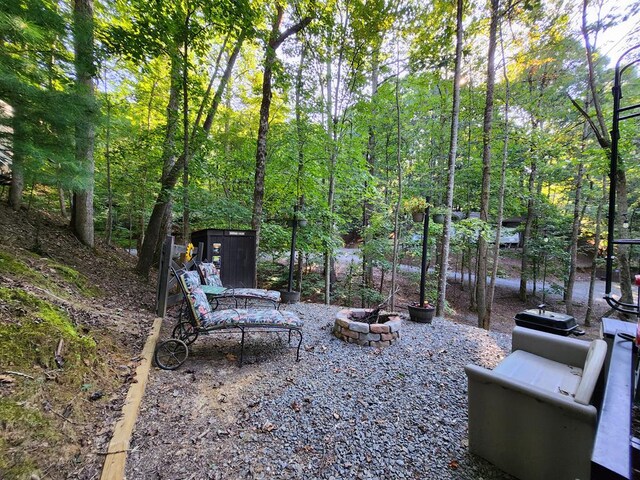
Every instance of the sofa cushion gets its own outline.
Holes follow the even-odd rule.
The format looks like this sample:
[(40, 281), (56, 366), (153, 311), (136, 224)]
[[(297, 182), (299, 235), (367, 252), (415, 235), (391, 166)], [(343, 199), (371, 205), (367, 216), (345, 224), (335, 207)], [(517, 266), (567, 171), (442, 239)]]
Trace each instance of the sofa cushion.
[(606, 341), (598, 339), (592, 342), (588, 351), (583, 369), (582, 381), (575, 393), (575, 402), (585, 405), (589, 405), (593, 393), (605, 360), (607, 348)]
[(494, 370), (501, 374), (532, 386), (549, 392), (574, 398), (578, 389), (583, 373), (581, 368), (553, 361), (522, 350), (516, 350), (504, 359)]

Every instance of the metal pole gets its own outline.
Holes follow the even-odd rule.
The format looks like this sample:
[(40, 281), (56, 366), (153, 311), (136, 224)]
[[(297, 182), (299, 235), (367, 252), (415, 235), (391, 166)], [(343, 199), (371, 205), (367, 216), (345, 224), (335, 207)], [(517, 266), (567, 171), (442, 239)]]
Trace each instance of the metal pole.
[(615, 70), (614, 83), (612, 90), (614, 99), (613, 104), (613, 118), (611, 134), (611, 154), (609, 178), (609, 197), (608, 214), (607, 237), (606, 265), (605, 284), (605, 296), (609, 296), (611, 292), (611, 288), (613, 269), (613, 256), (616, 202), (617, 169), (618, 159), (619, 121), (619, 116), (621, 93), (619, 60)]
[(547, 256), (545, 252), (544, 257), (543, 277), (542, 294), (542, 304), (546, 303), (545, 302), (546, 292), (546, 284), (547, 264)]
[[(546, 303), (545, 302), (546, 294), (546, 286), (547, 264), (547, 250), (549, 238), (546, 232), (544, 233), (543, 242), (544, 251), (543, 258), (543, 274), (542, 297), (542, 304)], [(535, 282), (534, 285), (535, 287)]]
[(294, 206), (294, 211), (292, 223), (292, 230), (291, 247), (289, 268), (288, 285), (288, 292), (292, 292), (294, 262), (296, 242), (298, 220), (297, 216), (298, 208), (297, 202)]
[(637, 108), (638, 105), (621, 108), (622, 90), (622, 73), (628, 68), (639, 61), (640, 59), (633, 60), (625, 66), (621, 67), (622, 60), (626, 55), (635, 50), (640, 48), (640, 45), (636, 45), (623, 53), (619, 58), (616, 64), (614, 74), (614, 85), (612, 89), (613, 99), (613, 112), (611, 136), (611, 156), (609, 178), (609, 194), (607, 240), (605, 287), (605, 298), (609, 298), (611, 293), (611, 287), (613, 272), (613, 262), (614, 258), (613, 251), (615, 228), (617, 175), (619, 155), (618, 150), (620, 135), (619, 123), (622, 118), (622, 120), (636, 116), (638, 114), (620, 117), (621, 112)]
[(425, 300), (425, 289), (426, 277), (427, 261), (428, 239), (429, 218), (430, 204), (430, 197), (426, 196), (427, 205), (425, 209), (425, 216), (423, 222), (422, 256), (421, 265), (420, 295), (420, 301), (419, 306), (424, 308)]

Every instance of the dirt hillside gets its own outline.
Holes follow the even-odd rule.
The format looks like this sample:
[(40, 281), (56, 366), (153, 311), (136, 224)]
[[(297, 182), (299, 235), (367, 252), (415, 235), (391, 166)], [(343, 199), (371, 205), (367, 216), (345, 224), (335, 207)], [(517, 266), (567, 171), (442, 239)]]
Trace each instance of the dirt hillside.
[(71, 234), (64, 219), (45, 215), (34, 211), (16, 213), (0, 203), (0, 479), (32, 479), (95, 478), (100, 472), (106, 447), (137, 363), (138, 357), (153, 320), (154, 286), (142, 281), (132, 272), (134, 260), (122, 250), (107, 246), (98, 239), (96, 249), (85, 248)]

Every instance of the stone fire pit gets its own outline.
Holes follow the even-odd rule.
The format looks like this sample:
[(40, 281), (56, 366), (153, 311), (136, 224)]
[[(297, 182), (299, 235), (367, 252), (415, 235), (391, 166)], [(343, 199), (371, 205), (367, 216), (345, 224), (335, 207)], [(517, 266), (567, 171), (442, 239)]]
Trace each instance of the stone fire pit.
[(341, 310), (336, 314), (336, 318), (334, 324), (333, 332), (336, 337), (350, 343), (355, 343), (362, 346), (385, 347), (397, 341), (399, 337), (401, 322), (399, 315), (392, 313), (380, 312), (376, 323), (370, 323), (366, 322), (366, 318), (372, 313), (372, 309), (355, 308)]

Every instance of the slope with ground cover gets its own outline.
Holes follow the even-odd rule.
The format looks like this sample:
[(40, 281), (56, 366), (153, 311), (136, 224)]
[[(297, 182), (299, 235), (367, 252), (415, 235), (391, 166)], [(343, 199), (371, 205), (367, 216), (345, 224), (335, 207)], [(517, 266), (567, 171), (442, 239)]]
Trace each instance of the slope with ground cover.
[(64, 220), (35, 213), (14, 212), (0, 204), (0, 478), (91, 478), (96, 476), (104, 459), (104, 451), (138, 360), (138, 356), (153, 320), (150, 308), (153, 298), (153, 288), (140, 282), (132, 272), (133, 262), (126, 254), (114, 248), (99, 244), (95, 249), (88, 249), (79, 244), (66, 228)]

